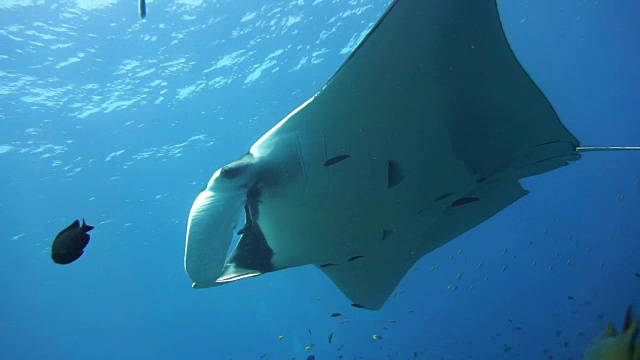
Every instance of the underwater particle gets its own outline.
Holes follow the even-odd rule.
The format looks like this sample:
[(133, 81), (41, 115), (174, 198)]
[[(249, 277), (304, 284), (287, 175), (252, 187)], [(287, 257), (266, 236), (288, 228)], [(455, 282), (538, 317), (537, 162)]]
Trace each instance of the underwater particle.
[(319, 301), (320, 301), (320, 296), (317, 296), (316, 300)]
[(392, 297), (394, 297), (394, 298), (399, 295), (403, 293), (405, 291), (401, 290), (398, 290), (400, 291), (395, 291), (397, 292), (393, 293)]
[(334, 332), (335, 331), (331, 330), (328, 335), (328, 343), (331, 344)]
[(568, 266), (572, 265), (572, 260), (571, 259), (567, 260), (566, 266), (567, 265)]
[(409, 309), (408, 312), (411, 313), (415, 312), (415, 310), (413, 309)]
[(396, 320), (391, 319), (390, 321), (389, 319), (389, 323), (396, 323)]
[(625, 195), (622, 194), (618, 195), (617, 199), (618, 201), (622, 201), (624, 200), (624, 196)]
[(640, 272), (636, 272), (635, 275), (636, 277), (640, 278)]
[(314, 345), (315, 344), (311, 343), (309, 344), (306, 346), (305, 346), (304, 350), (307, 351), (311, 350), (314, 346)]
[(452, 285), (448, 285), (447, 287), (447, 291), (451, 291), (450, 290), (452, 287)]
[(377, 334), (373, 334), (372, 337), (373, 340), (380, 340), (384, 338), (381, 335)]
[(503, 265), (502, 270), (503, 273), (506, 272), (506, 266), (504, 266)]
[(553, 265), (549, 265), (548, 270), (551, 271), (553, 269)]
[(483, 280), (485, 281), (483, 282), (487, 282), (488, 278), (488, 276), (485, 276)]
[(331, 314), (331, 317), (335, 317), (333, 318), (341, 316), (342, 314), (338, 312), (335, 312)]
[(284, 335), (279, 335), (278, 338), (278, 340), (283, 340), (284, 339)]
[(573, 296), (568, 296), (568, 299), (571, 300), (575, 300), (575, 297)]
[(545, 228), (544, 233), (545, 235), (548, 234), (549, 229), (547, 228)]
[(453, 259), (453, 255), (450, 255), (449, 258), (449, 260), (452, 260)]
[(557, 338), (558, 337), (561, 337), (562, 333), (560, 330), (557, 330), (555, 334)]
[(483, 262), (479, 262), (478, 265), (478, 269), (482, 268), (484, 265), (484, 263)]
[(469, 287), (469, 291), (472, 291), (474, 287), (474, 285), (470, 285)]
[(501, 253), (502, 255), (506, 255), (508, 251), (508, 248), (505, 247)]
[(536, 262), (537, 264), (536, 260), (533, 260), (532, 262), (532, 266), (536, 266)]
[(463, 251), (462, 249), (458, 249), (457, 254), (457, 255), (461, 255)]
[(458, 288), (458, 287), (456, 284), (453, 288), (453, 292), (456, 292)]
[(431, 271), (437, 271), (439, 266), (437, 265), (435, 265), (431, 267)]
[(604, 262), (601, 262), (600, 264), (600, 268), (603, 268), (604, 266)]
[(51, 255), (52, 259), (55, 263), (64, 265), (76, 261), (84, 252), (84, 248), (88, 245), (90, 238), (88, 232), (95, 228), (94, 227), (86, 224), (83, 218), (81, 226), (79, 220), (75, 220), (73, 223), (57, 234), (52, 244), (51, 251)]
[(461, 279), (462, 275), (462, 273), (458, 273), (456, 276), (456, 279), (459, 280)]

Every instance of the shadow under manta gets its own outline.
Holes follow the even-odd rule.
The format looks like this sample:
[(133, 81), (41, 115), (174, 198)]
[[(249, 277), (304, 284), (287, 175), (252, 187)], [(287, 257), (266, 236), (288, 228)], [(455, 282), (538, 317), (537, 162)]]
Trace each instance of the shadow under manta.
[[(549, 101), (521, 66), (506, 40), (495, 0), (396, 0), (325, 86), (259, 139), (246, 155), (216, 171), (190, 210), (186, 240), (185, 268), (195, 288), (212, 287), (243, 278), (308, 264), (318, 266), (355, 305), (372, 310), (381, 307), (410, 267), (423, 256), (479, 224), (528, 193), (518, 180), (557, 169), (580, 157), (578, 140), (564, 127)], [(237, 217), (244, 209), (246, 218), (239, 242), (228, 257)]]

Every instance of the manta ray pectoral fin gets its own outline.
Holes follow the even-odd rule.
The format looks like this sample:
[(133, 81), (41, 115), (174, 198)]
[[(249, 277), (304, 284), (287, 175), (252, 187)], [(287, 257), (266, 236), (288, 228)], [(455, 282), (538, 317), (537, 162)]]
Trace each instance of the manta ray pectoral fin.
[(505, 177), (497, 179), (490, 179), (479, 185), (464, 197), (480, 199), (460, 206), (451, 206), (436, 219), (425, 220), (422, 216), (416, 216), (414, 226), (406, 229), (399, 229), (389, 240), (372, 242), (376, 245), (370, 247), (366, 255), (356, 261), (341, 263), (331, 267), (321, 266), (319, 267), (352, 302), (361, 305), (368, 310), (377, 310), (383, 305), (408, 270), (423, 256), (483, 222), (528, 193), (516, 179)]

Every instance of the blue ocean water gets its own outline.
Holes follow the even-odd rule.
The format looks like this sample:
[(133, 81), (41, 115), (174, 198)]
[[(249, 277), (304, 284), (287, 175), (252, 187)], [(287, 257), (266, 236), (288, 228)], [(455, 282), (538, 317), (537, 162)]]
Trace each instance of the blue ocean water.
[[(640, 153), (588, 153), (569, 166), (523, 181), (530, 194), (484, 223), (421, 259), (399, 285), (395, 294), (380, 311), (356, 310), (318, 269), (308, 266), (277, 272), (212, 289), (194, 290), (183, 268), (186, 220), (194, 198), (215, 170), (245, 153), (251, 144), (326, 82), (388, 6), (389, 0), (205, 1), (199, 0), (147, 1), (147, 19), (139, 20), (136, 1), (100, 0), (57, 1), (0, 0), (0, 337), (0, 359), (303, 359), (312, 354), (318, 359), (564, 359), (580, 359), (585, 347), (613, 320), (620, 326), (626, 306), (640, 301)], [(640, 5), (637, 1), (499, 0), (503, 25), (517, 57), (555, 107), (564, 124), (586, 145), (640, 145)], [(65, 267), (50, 260), (52, 237), (78, 217), (97, 227), (82, 259)]]

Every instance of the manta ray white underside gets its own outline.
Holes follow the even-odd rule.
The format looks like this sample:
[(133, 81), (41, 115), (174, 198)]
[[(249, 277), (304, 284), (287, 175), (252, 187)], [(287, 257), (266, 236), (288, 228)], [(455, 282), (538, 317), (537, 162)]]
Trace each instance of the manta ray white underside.
[[(379, 309), (411, 266), (423, 256), (484, 221), (528, 193), (518, 180), (550, 171), (579, 158), (577, 139), (563, 126), (548, 100), (521, 66), (506, 40), (495, 0), (395, 0), (359, 46), (322, 89), (259, 139), (244, 157), (217, 170), (193, 204), (189, 217), (184, 267), (197, 288), (220, 285), (230, 281), (307, 264), (317, 265), (354, 304), (367, 309)], [(243, 210), (247, 216), (241, 239), (228, 257), (236, 220)]]

